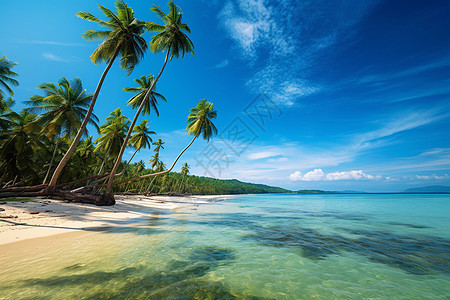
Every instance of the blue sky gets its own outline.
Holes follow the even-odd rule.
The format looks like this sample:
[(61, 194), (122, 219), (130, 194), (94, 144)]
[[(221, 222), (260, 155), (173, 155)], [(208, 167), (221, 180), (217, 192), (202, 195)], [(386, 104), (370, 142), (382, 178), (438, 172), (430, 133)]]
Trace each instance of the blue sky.
[[(219, 1), (176, 1), (184, 13), (184, 20), (191, 28), (196, 55), (169, 62), (157, 88), (169, 101), (160, 105), (160, 117), (150, 116), (151, 127), (166, 143), (162, 158), (168, 165), (190, 139), (185, 130), (186, 118), (190, 108), (203, 98), (213, 102), (219, 113), (216, 123), (221, 135), (208, 144), (199, 140), (180, 160), (191, 165), (193, 174), (229, 178), (280, 186), (291, 189), (356, 190), (369, 191), (398, 191), (417, 186), (450, 184), (450, 36), (450, 1), (301, 1), (233, 0)], [(113, 0), (103, 1), (37, 1), (26, 0), (2, 2), (0, 54), (20, 64), (13, 69), (19, 74), (20, 87), (16, 88), (16, 109), (21, 109), (29, 96), (39, 92), (36, 88), (40, 82), (56, 82), (63, 76), (69, 78), (80, 77), (89, 93), (93, 91), (106, 64), (93, 65), (88, 58), (97, 45), (98, 41), (85, 41), (80, 37), (85, 30), (99, 27), (94, 24), (78, 18), (74, 15), (82, 9), (104, 19), (96, 2), (113, 9)], [(119, 105), (130, 119), (135, 113), (125, 104), (132, 94), (122, 92), (123, 87), (134, 86), (133, 78), (158, 72), (165, 57), (149, 52), (129, 77), (116, 64), (108, 74), (94, 111), (102, 121)], [(159, 22), (149, 10), (150, 1), (129, 1), (128, 5), (134, 8), (137, 19)], [(262, 102), (268, 110), (263, 125), (248, 113)], [(235, 128), (245, 128), (247, 138), (238, 140), (231, 134)], [(144, 150), (135, 157), (148, 162), (153, 150)], [(165, 9), (166, 1), (153, 1)], [(124, 156), (131, 156), (131, 148)]]

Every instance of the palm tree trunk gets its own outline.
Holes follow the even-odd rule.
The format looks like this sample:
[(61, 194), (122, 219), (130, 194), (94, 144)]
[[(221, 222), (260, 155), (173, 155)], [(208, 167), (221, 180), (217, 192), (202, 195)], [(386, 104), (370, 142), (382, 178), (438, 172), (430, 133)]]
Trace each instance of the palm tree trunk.
[[(109, 150), (105, 153), (105, 154), (104, 158), (100, 167), (99, 171), (97, 175), (100, 175), (102, 173), (103, 169), (104, 166), (107, 160), (107, 158)], [(89, 184), (89, 183), (90, 182), (86, 183)]]
[(104, 198), (106, 199), (113, 198), (112, 193), (112, 187), (114, 178), (126, 147), (127, 147), (128, 141), (135, 125), (145, 104), (146, 99), (149, 97), (156, 84), (164, 70), (168, 60), (170, 52), (170, 45), (166, 54), (164, 63), (158, 75), (153, 82), (151, 86), (145, 95), (141, 104), (140, 105), (130, 126), (126, 137), (123, 143), (116, 161), (114, 166), (110, 174)]
[(154, 177), (150, 183), (146, 190), (146, 194), (147, 193), (149, 192), (152, 185), (154, 181), (157, 177)]
[[(112, 183), (111, 186), (123, 183), (134, 180), (137, 180), (150, 177), (159, 175), (167, 173), (171, 171), (174, 167), (181, 156), (192, 144), (198, 136), (197, 134), (192, 140), (181, 152), (177, 157), (169, 169), (167, 170), (155, 173), (152, 173), (136, 177), (126, 179)], [(105, 185), (100, 185), (96, 187), (103, 187), (107, 185)]]
[(178, 187), (178, 190), (181, 194), (181, 190), (180, 189), (182, 184), (184, 180), (185, 175), (183, 175), (180, 181), (180, 183)]
[(59, 138), (56, 142), (54, 151), (48, 168), (47, 172), (43, 181), (43, 184), (45, 184), (50, 173), (51, 168), (53, 164), (54, 159), (57, 151), (59, 140)]
[(53, 174), (50, 182), (48, 186), (44, 192), (49, 193), (56, 191), (56, 184), (60, 174), (70, 158), (75, 151), (78, 144), (84, 132), (89, 121), (94, 107), (104, 80), (114, 61), (118, 55), (120, 48), (120, 43), (116, 48), (116, 49), (110, 61), (102, 74), (102, 75), (97, 86), (85, 117), (77, 134), (74, 140), (66, 153), (58, 165)]

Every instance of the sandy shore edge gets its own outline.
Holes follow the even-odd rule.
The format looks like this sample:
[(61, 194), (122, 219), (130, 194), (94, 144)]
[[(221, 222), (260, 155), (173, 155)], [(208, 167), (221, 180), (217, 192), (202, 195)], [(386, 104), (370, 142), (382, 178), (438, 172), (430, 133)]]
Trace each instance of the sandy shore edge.
[(55, 199), (33, 198), (26, 201), (9, 201), (5, 199), (0, 202), (0, 245), (36, 238), (83, 230), (92, 231), (107, 227), (119, 227), (134, 223), (141, 222), (162, 210), (175, 210), (180, 208), (217, 202), (228, 199), (233, 196), (222, 195), (218, 196), (153, 196), (149, 197), (136, 195), (118, 196), (116, 198), (116, 205), (103, 207), (88, 204), (70, 203)]

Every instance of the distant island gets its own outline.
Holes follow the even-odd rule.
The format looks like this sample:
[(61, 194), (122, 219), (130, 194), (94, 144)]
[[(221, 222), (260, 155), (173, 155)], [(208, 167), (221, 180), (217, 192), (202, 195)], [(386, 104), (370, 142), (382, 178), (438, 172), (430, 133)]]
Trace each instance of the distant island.
[(450, 186), (425, 186), (427, 187), (410, 188), (406, 190), (405, 189), (405, 193), (450, 193)]

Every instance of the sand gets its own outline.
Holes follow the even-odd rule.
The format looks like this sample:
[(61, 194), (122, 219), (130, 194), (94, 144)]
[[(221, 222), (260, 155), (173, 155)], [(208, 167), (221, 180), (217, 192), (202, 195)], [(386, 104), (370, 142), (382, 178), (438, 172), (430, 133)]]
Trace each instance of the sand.
[(116, 205), (103, 207), (87, 204), (72, 203), (59, 200), (40, 198), (35, 198), (24, 201), (9, 201), (3, 198), (0, 202), (0, 245), (59, 234), (80, 231), (94, 231), (106, 227), (119, 227), (128, 224), (141, 222), (162, 210), (175, 210), (186, 207), (225, 200), (228, 196), (188, 196), (184, 197), (154, 196), (150, 197), (140, 196), (116, 196)]

